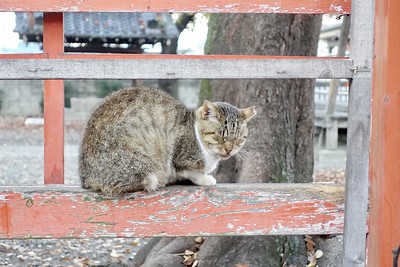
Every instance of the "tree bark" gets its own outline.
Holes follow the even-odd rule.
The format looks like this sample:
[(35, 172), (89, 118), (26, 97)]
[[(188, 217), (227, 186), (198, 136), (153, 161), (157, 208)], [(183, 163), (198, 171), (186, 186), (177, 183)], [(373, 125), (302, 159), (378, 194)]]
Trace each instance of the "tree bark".
[[(233, 160), (222, 164), (215, 177), (221, 177), (224, 181), (229, 180), (239, 182), (308, 182), (312, 181), (313, 163), (313, 111), (314, 81), (307, 79), (292, 79), (290, 80), (240, 80), (236, 81), (228, 80), (221, 81), (217, 80), (210, 81), (203, 86), (203, 95), (208, 95), (212, 100), (225, 101), (240, 107), (256, 105), (257, 115), (250, 124), (250, 134), (245, 149), (250, 153), (245, 163)], [(228, 14), (226, 15), (211, 15), (209, 24), (210, 30), (206, 45), (206, 54), (228, 54), (312, 56), (316, 55), (321, 21), (321, 17), (312, 15), (250, 14)], [(219, 88), (214, 91), (210, 88)]]
[[(313, 170), (313, 149), (314, 81), (309, 79), (293, 79), (289, 80), (209, 80), (202, 83), (200, 102), (205, 99), (228, 102), (241, 108), (256, 105), (257, 115), (249, 124), (249, 137), (245, 146), (248, 156), (244, 161), (232, 159), (222, 163), (216, 171), (215, 176), (219, 182), (311, 182)], [(209, 32), (205, 50), (206, 54), (280, 55), (309, 56), (316, 55), (322, 17), (314, 15), (284, 14), (210, 14)], [(199, 266), (234, 266), (238, 264), (253, 266), (302, 266), (306, 266), (306, 248), (302, 236), (292, 237), (276, 236), (272, 237), (258, 236), (256, 237), (214, 237), (206, 238), (199, 251)], [(159, 253), (157, 258), (150, 258), (137, 262), (137, 266), (179, 266), (183, 265), (170, 265)], [(182, 240), (194, 240), (194, 238), (186, 238)], [(161, 260), (164, 265), (157, 265)]]

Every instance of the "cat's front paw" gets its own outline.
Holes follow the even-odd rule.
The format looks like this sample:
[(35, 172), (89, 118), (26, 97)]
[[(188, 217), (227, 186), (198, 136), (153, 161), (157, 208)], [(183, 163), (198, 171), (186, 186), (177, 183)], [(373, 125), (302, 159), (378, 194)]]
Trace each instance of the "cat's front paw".
[(200, 177), (199, 177), (196, 182), (196, 184), (203, 186), (211, 186), (216, 184), (216, 180), (213, 176), (209, 175), (204, 175)]

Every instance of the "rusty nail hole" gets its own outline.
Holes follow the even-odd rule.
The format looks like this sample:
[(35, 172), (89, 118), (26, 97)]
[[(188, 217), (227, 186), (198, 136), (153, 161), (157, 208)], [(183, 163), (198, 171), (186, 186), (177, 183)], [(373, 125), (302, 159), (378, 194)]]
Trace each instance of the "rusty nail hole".
[(27, 199), (26, 204), (27, 207), (29, 207), (33, 206), (33, 200), (34, 199), (31, 198)]

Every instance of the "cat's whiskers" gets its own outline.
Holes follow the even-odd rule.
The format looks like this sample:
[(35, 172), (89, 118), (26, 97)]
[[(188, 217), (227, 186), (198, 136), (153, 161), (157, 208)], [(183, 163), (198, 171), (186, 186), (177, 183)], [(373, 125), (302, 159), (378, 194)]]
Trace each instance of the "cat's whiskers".
[(236, 155), (235, 155), (238, 160), (242, 162), (247, 161), (250, 155), (250, 153), (249, 152), (243, 149), (242, 149), (238, 151)]

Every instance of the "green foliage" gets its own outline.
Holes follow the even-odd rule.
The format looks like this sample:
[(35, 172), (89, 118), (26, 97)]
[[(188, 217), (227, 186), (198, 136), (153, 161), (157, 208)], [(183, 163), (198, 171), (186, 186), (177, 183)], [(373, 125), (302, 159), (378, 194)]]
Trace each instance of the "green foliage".
[(97, 97), (103, 98), (112, 92), (122, 88), (124, 86), (123, 85), (122, 81), (116, 80), (100, 80), (95, 82), (96, 93)]

